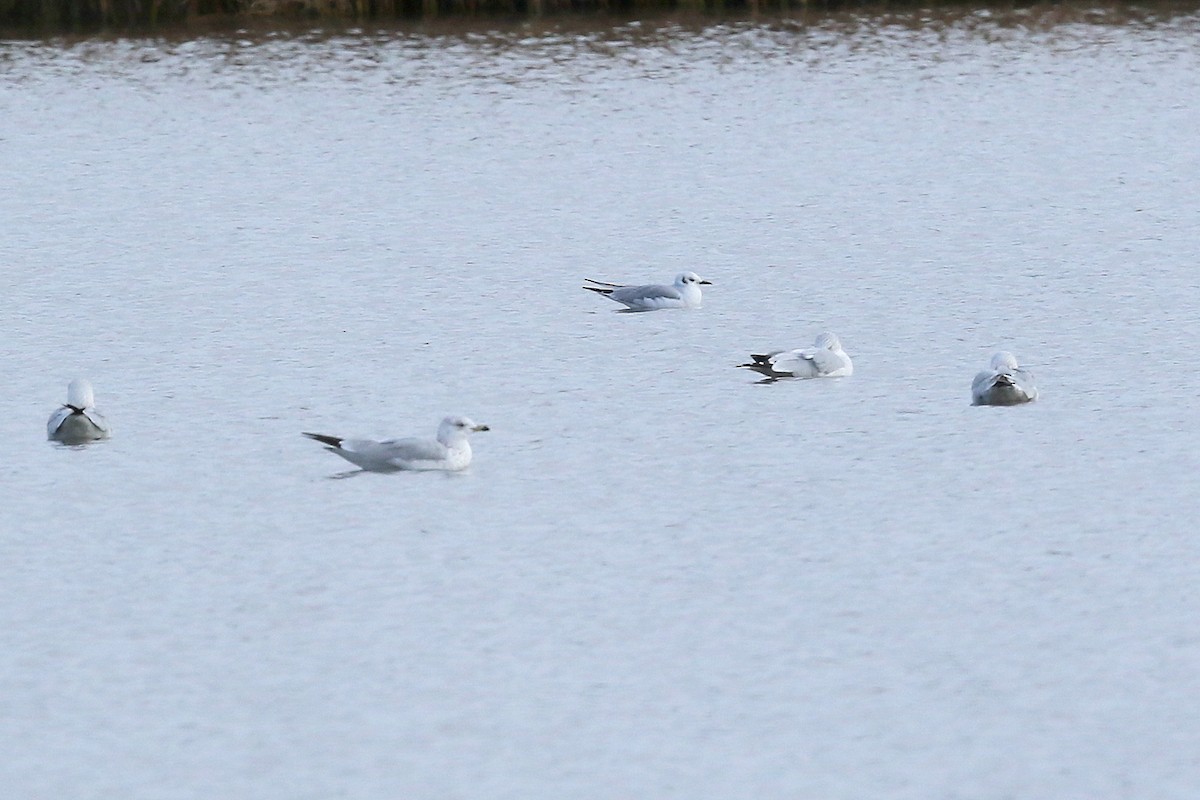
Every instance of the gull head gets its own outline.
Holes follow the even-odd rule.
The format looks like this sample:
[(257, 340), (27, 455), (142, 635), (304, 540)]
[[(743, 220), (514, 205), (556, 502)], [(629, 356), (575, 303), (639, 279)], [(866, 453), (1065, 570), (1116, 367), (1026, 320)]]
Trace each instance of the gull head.
[(992, 357), (989, 365), (992, 370), (997, 372), (1010, 371), (1018, 369), (1018, 363), (1016, 359), (1011, 353), (1004, 351), (1000, 351), (995, 353)]
[(91, 408), (94, 404), (94, 395), (93, 388), (89, 381), (85, 379), (76, 379), (71, 381), (68, 387), (68, 396), (67, 405), (81, 410)]
[(823, 332), (815, 339), (815, 347), (822, 348), (832, 351), (836, 351), (841, 349), (840, 341), (834, 333), (830, 332)]
[(476, 423), (467, 417), (459, 416), (448, 416), (442, 420), (439, 426), (437, 439), (444, 443), (463, 440), (472, 432), (489, 431), (489, 426)]
[(680, 287), (691, 285), (712, 285), (710, 281), (703, 279), (694, 272), (685, 272), (678, 275), (675, 280), (675, 286)]

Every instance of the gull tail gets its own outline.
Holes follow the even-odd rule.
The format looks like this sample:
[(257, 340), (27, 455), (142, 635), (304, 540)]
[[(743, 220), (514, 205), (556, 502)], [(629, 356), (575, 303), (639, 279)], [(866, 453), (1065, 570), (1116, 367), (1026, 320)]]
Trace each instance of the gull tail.
[(741, 368), (748, 368), (767, 376), (771, 377), (776, 374), (769, 362), (770, 355), (764, 354), (750, 354), (754, 362), (736, 365)]
[(307, 432), (303, 432), (302, 435), (327, 445), (336, 449), (340, 449), (343, 438), (332, 436)]
[(585, 279), (585, 283), (595, 285), (584, 285), (582, 288), (607, 296), (611, 294), (615, 288), (623, 288), (623, 284), (612, 283), (600, 281), (593, 279)]
[[(611, 295), (613, 289), (620, 289), (620, 283), (608, 283), (604, 281), (596, 281), (592, 278), (583, 278), (584, 284), (583, 288), (605, 296)], [(587, 285), (587, 283), (593, 283), (596, 285)]]

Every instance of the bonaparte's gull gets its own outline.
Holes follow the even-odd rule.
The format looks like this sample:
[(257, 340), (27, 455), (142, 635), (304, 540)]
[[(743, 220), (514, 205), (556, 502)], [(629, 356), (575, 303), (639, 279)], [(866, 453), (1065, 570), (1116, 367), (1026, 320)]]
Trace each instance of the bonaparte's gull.
[(978, 373), (972, 382), (972, 405), (1013, 405), (1033, 401), (1039, 396), (1031, 373), (1019, 367), (1016, 358), (1010, 353), (1002, 351), (994, 354), (990, 361), (988, 369)]
[(701, 285), (711, 285), (710, 281), (701, 278), (695, 272), (683, 272), (676, 277), (673, 285), (650, 285), (630, 286), (587, 279), (587, 284), (583, 288), (603, 295), (624, 305), (632, 311), (647, 311), (670, 308), (696, 308), (701, 305), (702, 299)]
[(408, 438), (379, 441), (358, 439), (350, 439), (306, 432), (302, 434), (326, 445), (327, 449), (365, 470), (388, 472), (404, 470), (434, 470), (457, 471), (468, 467), (472, 459), (472, 452), (468, 439), (469, 433), (489, 430), (488, 426), (480, 425), (465, 417), (451, 416), (443, 419), (439, 426), (436, 440)]
[(794, 377), (799, 378), (836, 377), (850, 376), (853, 372), (853, 363), (843, 349), (837, 336), (830, 332), (824, 332), (817, 337), (813, 347), (762, 354), (751, 354), (752, 362), (739, 365), (753, 370), (771, 379)]
[(105, 418), (94, 406), (94, 394), (92, 385), (85, 379), (75, 379), (68, 385), (68, 399), (66, 404), (56, 410), (50, 417), (47, 424), (48, 438), (68, 444), (77, 444), (107, 438), (111, 435), (111, 427)]

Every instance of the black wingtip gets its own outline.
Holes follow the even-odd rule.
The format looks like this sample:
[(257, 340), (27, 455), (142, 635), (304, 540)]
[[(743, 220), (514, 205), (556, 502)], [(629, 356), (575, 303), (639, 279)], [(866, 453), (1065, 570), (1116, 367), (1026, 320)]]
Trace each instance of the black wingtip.
[(748, 368), (770, 379), (778, 378), (778, 374), (765, 362), (739, 364), (738, 368)]
[(302, 432), (302, 435), (322, 443), (336, 448), (341, 446), (342, 438), (338, 437), (308, 432)]
[(591, 291), (604, 295), (610, 295), (614, 289), (608, 288), (604, 288), (589, 286), (584, 286), (581, 288)]

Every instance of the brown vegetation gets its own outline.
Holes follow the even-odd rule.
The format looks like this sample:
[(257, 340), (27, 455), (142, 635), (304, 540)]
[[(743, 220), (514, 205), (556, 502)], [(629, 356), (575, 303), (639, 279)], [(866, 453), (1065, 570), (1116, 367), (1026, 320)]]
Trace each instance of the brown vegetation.
[[(784, 10), (808, 8), (808, 0), (0, 0), (0, 25), (64, 30), (112, 27), (149, 26), (236, 17), (335, 18), (351, 20), (374, 20), (429, 17), (445, 14), (529, 14), (607, 11), (621, 12), (666, 11)], [(815, 6), (846, 5), (846, 0), (819, 0)]]
[(785, 14), (853, 10), (883, 14), (913, 7), (965, 8), (981, 7), (1012, 11), (1017, 8), (1037, 9), (1041, 19), (1082, 20), (1113, 17), (1183, 13), (1196, 10), (1200, 0), (1153, 0), (1135, 5), (1115, 0), (1103, 0), (1099, 3), (1052, 0), (995, 0), (991, 4), (974, 0), (0, 0), (0, 28), (58, 32), (162, 27), (180, 25), (246, 23), (252, 20), (337, 20), (350, 22), (396, 20), (421, 20), (423, 25), (435, 19), (453, 20), (476, 15), (536, 16), (576, 12), (583, 14), (611, 12), (620, 16), (672, 14), (775, 13)]

